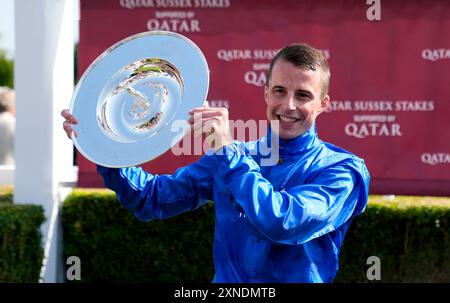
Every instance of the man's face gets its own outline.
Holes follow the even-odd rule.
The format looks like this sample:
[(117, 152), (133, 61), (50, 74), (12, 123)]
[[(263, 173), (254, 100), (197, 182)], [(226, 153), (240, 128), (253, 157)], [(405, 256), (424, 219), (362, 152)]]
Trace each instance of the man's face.
[(325, 108), (329, 102), (329, 96), (327, 95), (321, 98), (322, 86), (322, 70), (319, 69), (315, 71), (302, 69), (280, 58), (273, 67), (271, 77), (268, 84), (265, 88), (265, 98), (267, 105), (267, 118), (270, 120), (275, 120), (279, 122), (279, 138), (288, 140), (300, 136), (311, 128), (316, 118)]

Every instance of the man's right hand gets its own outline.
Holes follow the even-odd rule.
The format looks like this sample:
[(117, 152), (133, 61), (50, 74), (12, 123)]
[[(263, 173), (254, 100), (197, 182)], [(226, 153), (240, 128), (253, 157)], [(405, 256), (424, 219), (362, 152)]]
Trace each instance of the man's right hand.
[(76, 138), (78, 136), (77, 132), (73, 129), (72, 125), (74, 124), (78, 124), (78, 122), (76, 118), (70, 113), (68, 109), (65, 109), (61, 111), (61, 116), (66, 119), (65, 120), (63, 123), (63, 128), (67, 135), (70, 140), (71, 138), (71, 133), (73, 132)]

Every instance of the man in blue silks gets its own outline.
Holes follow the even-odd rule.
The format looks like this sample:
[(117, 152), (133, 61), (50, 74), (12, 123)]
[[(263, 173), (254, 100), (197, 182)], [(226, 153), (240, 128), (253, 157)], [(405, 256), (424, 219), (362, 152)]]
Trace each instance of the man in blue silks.
[[(279, 126), (269, 128), (268, 135), (255, 142), (244, 143), (231, 140), (227, 109), (203, 107), (192, 110), (190, 121), (193, 132), (214, 132), (214, 139), (209, 143), (214, 152), (206, 154), (196, 162), (179, 169), (172, 175), (156, 175), (150, 174), (137, 167), (116, 169), (98, 166), (98, 171), (104, 179), (105, 185), (116, 193), (120, 202), (141, 220), (163, 219), (197, 208), (209, 200), (214, 200), (216, 214), (214, 244), (214, 256), (215, 274), (213, 282), (332, 282), (338, 270), (338, 257), (344, 237), (354, 217), (362, 213), (366, 207), (370, 177), (363, 160), (349, 152), (319, 139), (315, 127), (316, 117), (328, 106), (330, 99), (328, 93), (330, 73), (327, 61), (320, 51), (305, 44), (293, 44), (282, 49), (274, 58), (270, 66), (265, 87), (265, 99), (267, 106), (267, 118)], [(268, 166), (260, 165), (263, 158), (259, 152), (260, 145), (271, 140), (272, 136), (279, 138), (278, 143), (280, 160), (276, 165)], [(74, 131), (71, 125), (78, 121), (65, 109), (62, 114), (65, 119), (64, 129), (68, 135)]]

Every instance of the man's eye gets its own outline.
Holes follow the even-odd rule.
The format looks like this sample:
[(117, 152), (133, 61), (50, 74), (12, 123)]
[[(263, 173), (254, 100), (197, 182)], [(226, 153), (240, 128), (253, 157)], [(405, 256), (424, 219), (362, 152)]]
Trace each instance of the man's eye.
[(284, 90), (282, 89), (276, 89), (275, 88), (274, 93), (279, 95), (284, 93)]
[(305, 93), (298, 93), (300, 94), (296, 94), (297, 99), (304, 99), (309, 98), (309, 95)]

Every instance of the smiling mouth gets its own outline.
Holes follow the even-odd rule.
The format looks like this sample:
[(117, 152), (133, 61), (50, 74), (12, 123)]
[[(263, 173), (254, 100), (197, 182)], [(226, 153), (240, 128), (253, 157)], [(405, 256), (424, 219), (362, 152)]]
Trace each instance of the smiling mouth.
[(282, 115), (276, 115), (277, 119), (283, 123), (290, 124), (292, 124), (301, 120), (301, 119), (296, 118)]

